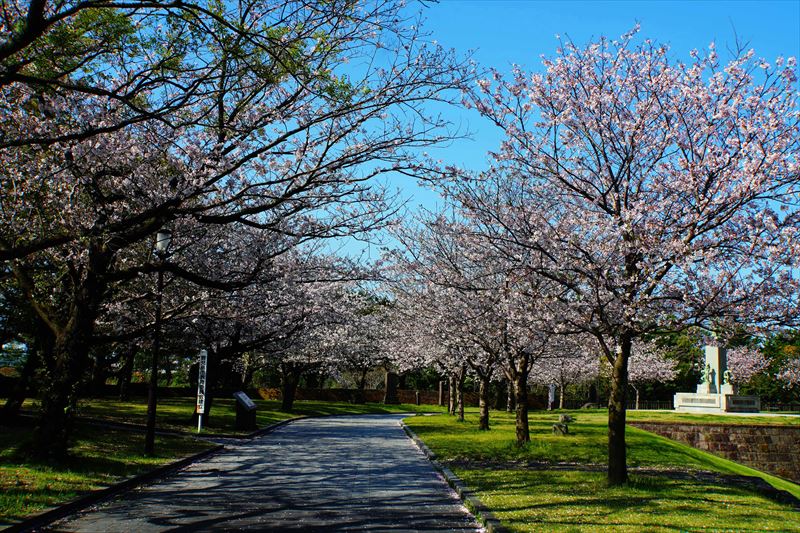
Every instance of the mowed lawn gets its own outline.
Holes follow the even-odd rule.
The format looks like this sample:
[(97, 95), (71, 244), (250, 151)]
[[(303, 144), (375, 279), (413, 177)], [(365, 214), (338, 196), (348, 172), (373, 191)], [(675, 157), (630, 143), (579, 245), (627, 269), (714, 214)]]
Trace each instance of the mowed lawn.
[[(79, 424), (75, 433), (75, 443), (67, 460), (58, 464), (45, 464), (30, 461), (25, 453), (31, 440), (32, 427), (0, 427), (0, 526), (7, 525), (49, 507), (66, 502), (80, 495), (109, 485), (211, 447), (210, 443), (188, 437), (197, 435), (196, 423), (192, 421), (195, 398), (160, 398), (158, 405), (157, 428), (183, 432), (187, 436), (165, 435), (156, 437), (156, 457), (143, 456), (144, 433)], [(257, 426), (262, 427), (290, 418), (344, 414), (399, 413), (441, 411), (439, 407), (407, 405), (386, 406), (379, 404), (354, 405), (348, 403), (297, 401), (293, 413), (280, 412), (280, 402), (255, 399), (257, 406)], [(128, 402), (106, 399), (94, 399), (81, 402), (79, 412), (81, 417), (142, 425), (146, 422), (146, 399), (141, 398)], [(233, 398), (214, 399), (209, 427), (203, 429), (201, 436), (237, 433), (234, 428), (235, 404)], [(25, 409), (36, 409), (36, 401), (27, 401)]]
[(156, 454), (152, 458), (143, 454), (144, 439), (142, 434), (79, 425), (76, 429), (76, 438), (68, 459), (58, 464), (33, 462), (26, 455), (32, 432), (32, 427), (10, 427), (0, 426), (0, 526), (8, 525), (38, 511), (70, 500), (89, 491), (99, 489), (211, 447), (209, 443), (178, 436), (157, 436), (156, 441)]
[[(421, 412), (442, 412), (442, 408), (435, 406), (419, 406), (407, 404), (395, 405), (386, 405), (374, 403), (354, 404), (343, 402), (296, 401), (291, 413), (280, 411), (280, 401), (254, 399), (257, 409), (256, 418), (257, 426), (261, 428), (284, 420), (306, 416), (323, 416), (343, 414), (410, 413)], [(125, 402), (109, 399), (93, 399), (82, 402), (79, 410), (80, 416), (141, 425), (145, 424), (147, 407), (145, 398)], [(157, 411), (157, 428), (192, 433), (197, 433), (196, 421), (191, 420), (195, 407), (195, 397), (179, 397), (159, 399)], [(250, 432), (236, 432), (235, 427), (235, 400), (231, 398), (214, 398), (208, 425), (203, 428), (202, 433), (211, 435), (220, 434), (245, 434)]]
[[(514, 443), (514, 414), (491, 412), (492, 431), (482, 432), (477, 429), (477, 413), (469, 409), (464, 423), (446, 415), (410, 417), (404, 420), (436, 454), (438, 459), (451, 467), (506, 526), (515, 531), (800, 531), (800, 512), (767, 498), (754, 490), (728, 483), (701, 482), (676, 473), (704, 471), (761, 477), (774, 486), (800, 497), (800, 486), (647, 432), (629, 427), (627, 433), (631, 482), (623, 487), (607, 488), (602, 467), (606, 462), (607, 416), (606, 411), (570, 411), (576, 419), (570, 426), (570, 435), (552, 435), (552, 424), (557, 421), (559, 412), (531, 412), (530, 417), (532, 443), (520, 448)], [(680, 421), (682, 414), (636, 412), (630, 418), (641, 420)], [(736, 423), (796, 424), (796, 418), (759, 417), (754, 420), (736, 417)], [(727, 417), (692, 415), (692, 422), (727, 423)]]

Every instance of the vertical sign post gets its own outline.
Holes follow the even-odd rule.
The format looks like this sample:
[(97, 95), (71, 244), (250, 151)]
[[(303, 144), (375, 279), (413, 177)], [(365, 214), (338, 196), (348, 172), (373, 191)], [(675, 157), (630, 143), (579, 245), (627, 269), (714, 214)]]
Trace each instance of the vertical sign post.
[(208, 355), (207, 350), (200, 350), (199, 356), (198, 373), (198, 380), (197, 403), (196, 407), (198, 420), (198, 433), (200, 433), (202, 426), (202, 420), (205, 408), (206, 379), (207, 361)]

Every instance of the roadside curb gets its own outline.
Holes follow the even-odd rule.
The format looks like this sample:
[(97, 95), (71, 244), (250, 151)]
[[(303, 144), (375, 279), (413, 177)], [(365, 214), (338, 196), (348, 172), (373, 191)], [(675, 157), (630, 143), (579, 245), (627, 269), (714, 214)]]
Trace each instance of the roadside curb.
[(21, 522), (10, 526), (2, 530), (5, 533), (26, 532), (40, 529), (68, 516), (79, 512), (90, 506), (112, 497), (131, 490), (159, 478), (165, 477), (191, 464), (208, 458), (224, 450), (224, 446), (219, 445), (212, 448), (159, 467), (151, 471), (140, 474), (108, 487), (97, 490), (54, 508), (26, 519)]
[(423, 453), (431, 463), (435, 470), (439, 472), (458, 495), (468, 509), (475, 515), (478, 520), (486, 529), (488, 533), (506, 533), (510, 530), (501, 524), (500, 522), (486, 506), (481, 502), (470, 488), (465, 485), (461, 479), (448, 468), (438, 461), (434, 452), (430, 450), (418, 436), (402, 421), (399, 421), (400, 425), (408, 436)]
[(236, 438), (244, 440), (250, 440), (267, 434), (279, 428), (288, 424), (309, 417), (303, 416), (299, 416), (297, 417), (289, 418), (269, 425), (264, 427), (244, 436), (228, 437), (226, 438)]

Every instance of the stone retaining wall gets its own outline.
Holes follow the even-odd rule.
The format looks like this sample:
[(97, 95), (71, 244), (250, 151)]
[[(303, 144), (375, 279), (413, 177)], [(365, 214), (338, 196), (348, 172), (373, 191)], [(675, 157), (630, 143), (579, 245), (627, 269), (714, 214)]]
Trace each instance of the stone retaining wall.
[(800, 482), (800, 426), (756, 425), (688, 424), (645, 422), (634, 422), (629, 425), (678, 441), (725, 458), (796, 482)]

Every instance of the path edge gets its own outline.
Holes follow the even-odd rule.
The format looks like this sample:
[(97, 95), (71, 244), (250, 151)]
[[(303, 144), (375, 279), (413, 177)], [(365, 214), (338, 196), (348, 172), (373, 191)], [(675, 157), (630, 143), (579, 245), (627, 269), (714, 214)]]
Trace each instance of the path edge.
[[(105, 488), (90, 492), (73, 500), (27, 518), (0, 531), (4, 533), (13, 533), (34, 531), (50, 525), (57, 521), (78, 513), (91, 506), (161, 478), (167, 477), (179, 470), (196, 462), (207, 459), (225, 450), (225, 445), (217, 445), (209, 449), (183, 458), (137, 475)], [(235, 437), (242, 440), (253, 439), (267, 434), (302, 417), (297, 417), (280, 421), (255, 431), (245, 436)], [(214, 434), (213, 438), (224, 438)], [(177, 434), (186, 437), (191, 437), (185, 434)]]
[(459, 477), (436, 459), (436, 454), (428, 448), (422, 440), (401, 420), (399, 424), (407, 435), (427, 458), (437, 472), (443, 476), (448, 484), (458, 495), (464, 504), (475, 516), (480, 523), (484, 526), (488, 533), (506, 533), (511, 531), (500, 523), (491, 511)]

